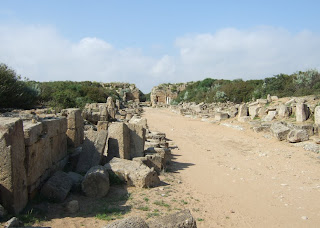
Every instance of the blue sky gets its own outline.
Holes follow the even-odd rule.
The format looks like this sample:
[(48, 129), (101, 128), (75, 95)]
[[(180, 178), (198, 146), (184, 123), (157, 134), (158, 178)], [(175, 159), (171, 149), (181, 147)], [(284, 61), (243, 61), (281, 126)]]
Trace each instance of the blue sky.
[(31, 79), (42, 81), (65, 80), (92, 80), (105, 82), (116, 81), (124, 81), (134, 83), (144, 92), (149, 92), (153, 86), (165, 82), (182, 82), (202, 79), (208, 77), (231, 79), (237, 78), (250, 79), (262, 78), (280, 73), (290, 73), (311, 68), (320, 68), (320, 25), (318, 17), (319, 1), (174, 1), (110, 1), (58, 0), (34, 1), (0, 0), (0, 60), (15, 69), (18, 73)]

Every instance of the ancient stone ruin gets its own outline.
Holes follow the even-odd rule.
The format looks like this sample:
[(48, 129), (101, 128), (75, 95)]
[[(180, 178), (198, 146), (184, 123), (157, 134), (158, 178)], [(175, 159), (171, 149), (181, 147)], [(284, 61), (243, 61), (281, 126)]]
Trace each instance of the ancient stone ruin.
[[(128, 185), (143, 188), (157, 186), (160, 181), (158, 176), (170, 160), (170, 153), (164, 133), (153, 133), (148, 130), (146, 119), (140, 117), (142, 110), (136, 102), (121, 109), (119, 102), (108, 98), (107, 103), (101, 103), (87, 104), (83, 110), (74, 108), (61, 110), (61, 113), (51, 113), (47, 110), (37, 110), (15, 111), (8, 113), (3, 113), (0, 118), (0, 203), (5, 210), (12, 214), (17, 214), (23, 210), (29, 201), (39, 194), (54, 202), (63, 202), (70, 192), (83, 192), (86, 196), (97, 198), (106, 196), (110, 187), (109, 174), (116, 175)], [(68, 172), (64, 172), (67, 168)]]

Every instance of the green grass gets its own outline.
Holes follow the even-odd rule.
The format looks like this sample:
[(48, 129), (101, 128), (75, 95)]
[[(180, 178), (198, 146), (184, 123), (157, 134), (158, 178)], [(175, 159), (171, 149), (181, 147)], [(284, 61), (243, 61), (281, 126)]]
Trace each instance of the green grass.
[(154, 211), (147, 214), (147, 218), (155, 217), (156, 216), (160, 216), (159, 210), (157, 209), (154, 210)]
[(21, 220), (24, 224), (24, 225), (29, 226), (33, 225), (35, 223), (39, 223), (47, 218), (40, 212), (37, 212), (32, 209), (27, 212), (28, 213), (22, 214), (21, 213), (18, 217), (20, 221)]
[(127, 211), (116, 208), (108, 208), (107, 210), (106, 208), (104, 213), (100, 213), (95, 216), (97, 219), (109, 221), (117, 219), (120, 219), (124, 217), (122, 216), (130, 211)]
[(149, 202), (149, 198), (145, 197), (142, 199), (146, 202)]
[(160, 201), (154, 201), (154, 204), (160, 206), (166, 207), (169, 208), (170, 206), (170, 205), (166, 203), (162, 200)]
[(205, 220), (201, 218), (200, 218), (199, 218), (196, 220), (200, 222)]
[(189, 203), (183, 200), (181, 200), (181, 203), (185, 205)]
[(149, 207), (147, 206), (141, 206), (136, 209), (144, 211), (149, 211)]

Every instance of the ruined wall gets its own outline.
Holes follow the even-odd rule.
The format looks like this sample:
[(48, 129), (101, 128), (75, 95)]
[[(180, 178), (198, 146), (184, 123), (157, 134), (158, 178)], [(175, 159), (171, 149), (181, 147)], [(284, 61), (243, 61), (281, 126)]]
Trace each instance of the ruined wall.
[(181, 91), (185, 90), (187, 84), (183, 84), (179, 83), (180, 84), (162, 84), (158, 86), (152, 88), (152, 90), (150, 96), (151, 103), (153, 107), (156, 105), (161, 105), (170, 104), (172, 100), (176, 99), (178, 95)]
[(102, 83), (103, 87), (116, 90), (116, 91), (122, 99), (124, 101), (132, 101), (137, 102), (141, 101), (139, 99), (140, 91), (136, 86), (135, 84), (125, 83), (120, 83), (117, 82), (113, 83)]

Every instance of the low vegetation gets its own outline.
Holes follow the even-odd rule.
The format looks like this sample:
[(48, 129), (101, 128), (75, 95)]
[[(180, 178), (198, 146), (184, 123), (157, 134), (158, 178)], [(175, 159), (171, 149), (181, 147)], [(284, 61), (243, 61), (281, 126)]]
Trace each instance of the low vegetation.
[(237, 103), (246, 102), (253, 99), (264, 98), (269, 94), (279, 96), (277, 97), (298, 96), (304, 96), (313, 94), (318, 95), (320, 94), (320, 73), (316, 70), (309, 70), (305, 72), (300, 71), (290, 75), (284, 74), (279, 74), (272, 77), (265, 78), (264, 80), (249, 80), (245, 81), (241, 79), (232, 80), (214, 79), (208, 78), (201, 81), (197, 81), (187, 86), (186, 90), (182, 91), (174, 102), (176, 103), (183, 102), (197, 102), (195, 103), (205, 102), (209, 103), (231, 101)]

